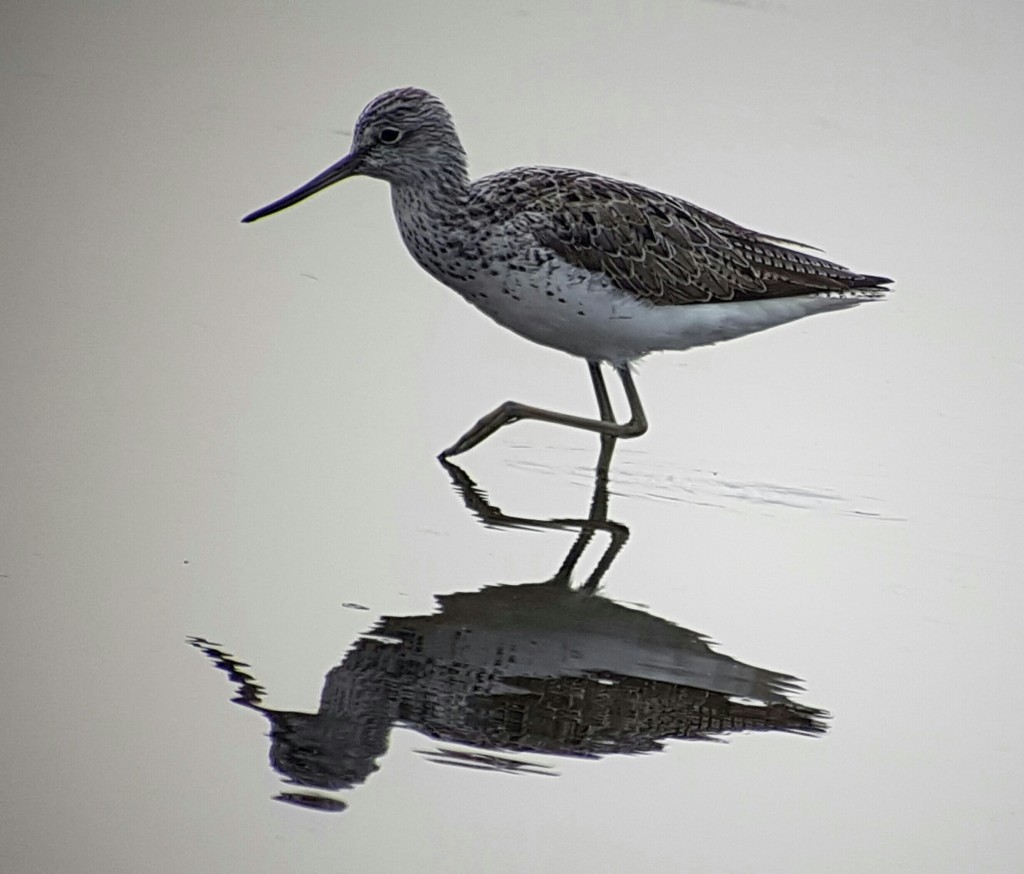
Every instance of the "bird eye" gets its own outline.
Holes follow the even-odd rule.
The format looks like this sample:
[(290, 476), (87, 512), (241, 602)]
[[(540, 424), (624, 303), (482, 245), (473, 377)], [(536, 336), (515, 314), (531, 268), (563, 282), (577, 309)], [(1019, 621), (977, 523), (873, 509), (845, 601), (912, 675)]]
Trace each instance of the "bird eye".
[(380, 130), (378, 136), (379, 142), (386, 144), (393, 144), (398, 142), (402, 136), (402, 132), (397, 129), (388, 127)]

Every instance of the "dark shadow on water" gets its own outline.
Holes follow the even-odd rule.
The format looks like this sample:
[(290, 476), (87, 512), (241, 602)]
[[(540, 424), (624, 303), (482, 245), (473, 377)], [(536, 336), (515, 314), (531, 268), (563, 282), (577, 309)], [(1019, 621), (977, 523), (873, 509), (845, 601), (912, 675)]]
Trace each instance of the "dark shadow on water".
[[(490, 527), (575, 530), (579, 533), (554, 577), (538, 583), (488, 585), (477, 591), (439, 595), (435, 614), (410, 617), (384, 616), (349, 648), (341, 663), (327, 674), (317, 712), (280, 711), (264, 705), (265, 692), (245, 665), (205, 638), (190, 638), (236, 686), (234, 702), (260, 713), (270, 722), (270, 764), (296, 789), (328, 791), (356, 788), (380, 767), (393, 726), (407, 727), (435, 740), (472, 747), (472, 751), (443, 748), (420, 751), (432, 762), (509, 774), (557, 774), (551, 766), (519, 758), (526, 753), (594, 760), (608, 755), (658, 752), (671, 740), (712, 741), (737, 732), (782, 732), (819, 736), (826, 731), (827, 713), (790, 700), (801, 689), (797, 678), (743, 663), (712, 649), (706, 636), (597, 594), (598, 584), (630, 536), (627, 527), (608, 519), (608, 470), (615, 441), (605, 437), (595, 475), (594, 490), (587, 518), (547, 519), (510, 516), (499, 511), (459, 466), (443, 463), (465, 505)], [(277, 796), (278, 800), (322, 810), (343, 810), (346, 802), (315, 792), (290, 790)], [(589, 576), (578, 586), (571, 585), (573, 570), (598, 531), (607, 534), (607, 543)]]

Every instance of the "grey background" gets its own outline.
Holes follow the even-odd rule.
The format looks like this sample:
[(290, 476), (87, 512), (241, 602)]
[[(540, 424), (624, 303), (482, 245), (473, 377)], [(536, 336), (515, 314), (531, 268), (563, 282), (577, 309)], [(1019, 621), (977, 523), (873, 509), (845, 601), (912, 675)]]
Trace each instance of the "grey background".
[[(1019, 871), (1022, 762), (1015, 728), (1024, 715), (1020, 678), (1022, 425), (1019, 266), (1022, 11), (1018, 3), (748, 2), (443, 4), (7, 3), (0, 12), (0, 241), (0, 701), (0, 867), (9, 872), (392, 870)], [(633, 535), (605, 581), (605, 594), (711, 636), (733, 657), (804, 677), (805, 701), (834, 714), (825, 738), (742, 735), (725, 744), (677, 743), (658, 755), (575, 761), (541, 757), (558, 780), (441, 767), (419, 753), (439, 743), (397, 728), (379, 772), (345, 796), (351, 807), (337, 816), (270, 802), (282, 785), (268, 765), (264, 721), (228, 703), (230, 686), (184, 638), (202, 634), (249, 662), (275, 708), (315, 710), (324, 675), (380, 614), (429, 614), (436, 594), (550, 576), (570, 543), (569, 534), (485, 530), (463, 507), (432, 456), (504, 398), (586, 413), (593, 405), (583, 364), (505, 333), (417, 269), (400, 245), (383, 184), (357, 179), (253, 227), (237, 221), (343, 155), (358, 110), (379, 91), (409, 83), (436, 91), (452, 109), (476, 174), (529, 162), (579, 166), (671, 191), (753, 227), (823, 246), (838, 262), (899, 280), (890, 302), (812, 319), (715, 348), (649, 358), (637, 376), (653, 429), (616, 453), (611, 512)], [(523, 422), (464, 457), (465, 468), (506, 511), (545, 517), (585, 513), (597, 443), (589, 435)]]

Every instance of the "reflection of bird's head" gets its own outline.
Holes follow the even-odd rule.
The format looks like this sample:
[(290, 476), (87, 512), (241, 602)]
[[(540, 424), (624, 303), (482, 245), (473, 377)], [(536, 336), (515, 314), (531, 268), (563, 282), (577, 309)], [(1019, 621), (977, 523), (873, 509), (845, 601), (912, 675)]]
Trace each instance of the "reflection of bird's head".
[(348, 788), (363, 783), (378, 767), (376, 759), (386, 751), (389, 723), (375, 720), (367, 722), (308, 713), (264, 711), (272, 723), (270, 757), (271, 767), (298, 785), (334, 790)]

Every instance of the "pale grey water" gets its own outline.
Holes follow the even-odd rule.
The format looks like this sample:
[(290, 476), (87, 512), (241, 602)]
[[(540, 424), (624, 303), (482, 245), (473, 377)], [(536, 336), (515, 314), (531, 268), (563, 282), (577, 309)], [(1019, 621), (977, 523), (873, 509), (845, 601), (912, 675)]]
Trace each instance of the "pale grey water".
[[(243, 4), (10, 6), (0, 13), (2, 232), (0, 343), (0, 614), (2, 618), (0, 868), (5, 871), (626, 871), (1019, 871), (1024, 763), (1013, 730), (1024, 714), (1019, 623), (1022, 607), (1022, 298), (1017, 289), (1022, 79), (1016, 42), (1024, 17), (1016, 3), (789, 3), (518, 4), (514, 7), (312, 4), (298, 12)], [(608, 517), (631, 535), (604, 575), (600, 600), (526, 584), (554, 577), (577, 531), (482, 526), (433, 455), (504, 398), (586, 413), (593, 405), (583, 364), (504, 333), (418, 270), (400, 247), (384, 185), (357, 179), (253, 227), (237, 221), (338, 158), (360, 107), (380, 90), (407, 83), (432, 89), (450, 104), (477, 174), (525, 162), (581, 166), (669, 190), (749, 225), (823, 246), (840, 263), (897, 277), (891, 302), (806, 321), (712, 349), (649, 359), (638, 375), (652, 430), (615, 450)], [(594, 437), (524, 422), (458, 460), (490, 504), (523, 521), (587, 517), (598, 447)], [(795, 714), (818, 708), (812, 733), (748, 730), (699, 741), (700, 719), (757, 696)], [(305, 772), (270, 767), (272, 720), (308, 727), (319, 710), (325, 734)], [(322, 778), (334, 743), (356, 763), (330, 795), (345, 811), (310, 810), (272, 800)], [(217, 642), (260, 686), (258, 710), (230, 703), (238, 688), (188, 637)], [(601, 531), (579, 557), (581, 582), (611, 541)], [(358, 742), (342, 737), (361, 718)]]

